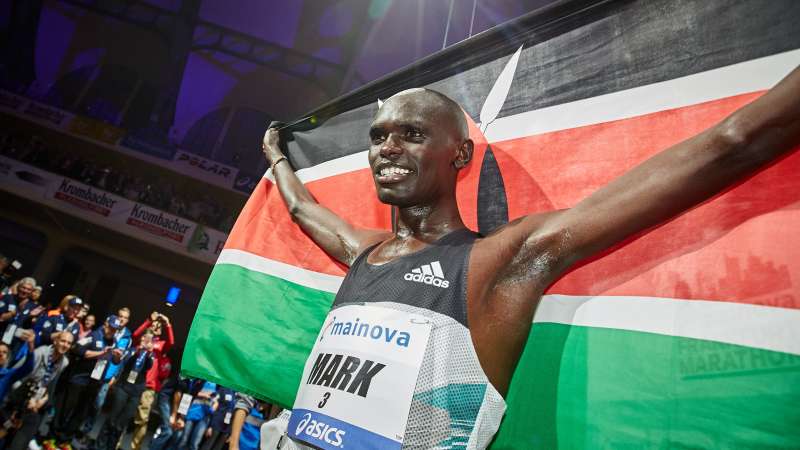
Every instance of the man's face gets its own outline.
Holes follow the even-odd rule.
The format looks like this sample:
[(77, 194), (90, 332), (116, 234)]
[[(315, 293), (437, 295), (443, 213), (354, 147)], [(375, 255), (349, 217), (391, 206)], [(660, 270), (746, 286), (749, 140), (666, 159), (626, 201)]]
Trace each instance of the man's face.
[(33, 285), (26, 283), (21, 283), (17, 288), (18, 298), (21, 300), (28, 299), (33, 291), (34, 287)]
[(65, 311), (65, 315), (68, 320), (72, 320), (78, 316), (82, 309), (82, 305), (69, 305)]
[(119, 310), (117, 314), (117, 316), (120, 322), (121, 326), (122, 327), (126, 326), (129, 320), (129, 313), (125, 310)]
[(42, 290), (40, 289), (34, 289), (31, 293), (31, 299), (34, 301), (38, 301), (41, 296), (42, 292)]
[(107, 339), (113, 337), (116, 331), (116, 329), (111, 326), (107, 323), (105, 323), (103, 327), (104, 334)]
[(72, 345), (73, 341), (73, 335), (70, 333), (66, 331), (59, 333), (53, 341), (53, 345), (56, 353), (60, 355), (65, 354), (69, 350)]
[(153, 346), (153, 335), (151, 334), (144, 334), (141, 339), (140, 343), (141, 347), (149, 351), (152, 350)]
[(460, 142), (452, 119), (439, 99), (423, 91), (397, 94), (383, 104), (370, 128), (370, 141), (369, 160), (379, 199), (383, 202), (402, 207), (429, 204), (454, 191), (457, 171), (453, 164)]
[(8, 346), (4, 344), (0, 344), (0, 366), (5, 366), (8, 362), (10, 353), (9, 348)]

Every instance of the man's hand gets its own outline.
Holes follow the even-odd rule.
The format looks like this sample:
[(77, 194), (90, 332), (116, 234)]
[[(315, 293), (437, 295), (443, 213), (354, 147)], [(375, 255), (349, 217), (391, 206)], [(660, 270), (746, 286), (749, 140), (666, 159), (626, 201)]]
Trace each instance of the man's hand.
[(153, 322), (157, 321), (160, 315), (157, 311), (153, 311), (150, 315), (150, 321)]
[(45, 308), (41, 306), (37, 306), (37, 307), (32, 310), (31, 309), (30, 316), (32, 317), (36, 317), (40, 315), (41, 313), (45, 311)]
[(278, 128), (269, 128), (265, 134), (262, 145), (262, 150), (270, 165), (284, 155), (280, 148), (280, 138)]
[(356, 228), (329, 209), (319, 204), (302, 183), (287, 162), (275, 165), (284, 155), (280, 148), (280, 137), (277, 128), (269, 128), (265, 134), (262, 144), (262, 150), (268, 161), (273, 167), (273, 174), (279, 191), (289, 213), (292, 217), (317, 245), (340, 262), (349, 266), (364, 249), (373, 244), (391, 237), (391, 233), (383, 230), (369, 230)]
[(206, 438), (210, 438), (213, 431), (214, 430), (210, 427), (208, 427), (205, 432), (205, 436)]
[(34, 340), (36, 335), (34, 331), (32, 330), (26, 329), (23, 329), (19, 330), (19, 339), (25, 342), (32, 343)]

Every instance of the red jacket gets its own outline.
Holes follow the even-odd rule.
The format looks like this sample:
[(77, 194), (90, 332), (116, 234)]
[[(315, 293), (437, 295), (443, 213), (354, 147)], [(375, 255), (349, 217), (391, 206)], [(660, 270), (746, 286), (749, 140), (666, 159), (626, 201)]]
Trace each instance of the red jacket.
[[(146, 387), (155, 391), (159, 391), (163, 382), (169, 375), (171, 363), (166, 354), (174, 344), (174, 336), (171, 324), (167, 323), (162, 328), (162, 336), (166, 333), (166, 338), (155, 336), (153, 340), (153, 344), (154, 363), (148, 371), (146, 375)], [(148, 317), (133, 333), (133, 340), (137, 346), (141, 337), (145, 330), (151, 326), (152, 323)]]

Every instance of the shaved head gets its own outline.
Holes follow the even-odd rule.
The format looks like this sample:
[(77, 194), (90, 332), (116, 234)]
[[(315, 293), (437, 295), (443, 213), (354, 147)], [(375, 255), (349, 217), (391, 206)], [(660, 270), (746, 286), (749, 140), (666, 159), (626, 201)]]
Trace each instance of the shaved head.
[[(382, 108), (391, 101), (410, 96), (420, 98), (424, 98), (426, 102), (429, 102), (430, 107), (435, 108), (437, 118), (446, 120), (447, 124), (451, 126), (457, 141), (463, 141), (469, 137), (468, 125), (463, 111), (459, 104), (441, 92), (426, 88), (414, 88), (399, 92), (388, 99), (383, 104)], [(442, 123), (438, 125), (446, 125)]]

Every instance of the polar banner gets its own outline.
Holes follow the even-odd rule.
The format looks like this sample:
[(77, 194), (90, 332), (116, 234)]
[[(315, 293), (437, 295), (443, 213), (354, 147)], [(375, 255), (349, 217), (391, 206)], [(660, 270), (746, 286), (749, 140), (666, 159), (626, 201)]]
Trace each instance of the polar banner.
[(238, 169), (182, 150), (178, 150), (175, 155), (172, 165), (173, 169), (185, 175), (211, 183), (231, 190), (237, 177)]
[(207, 262), (215, 262), (227, 238), (227, 234), (217, 230), (200, 226), (194, 222), (108, 192), (72, 179), (48, 172), (4, 156), (0, 156), (0, 189), (40, 203), (95, 224), (188, 256)]

